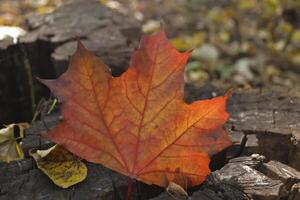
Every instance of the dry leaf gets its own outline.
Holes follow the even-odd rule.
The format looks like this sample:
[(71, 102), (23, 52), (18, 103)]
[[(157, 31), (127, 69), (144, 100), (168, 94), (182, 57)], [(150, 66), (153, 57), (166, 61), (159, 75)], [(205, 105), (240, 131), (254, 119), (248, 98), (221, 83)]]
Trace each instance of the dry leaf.
[(82, 181), (86, 178), (87, 174), (87, 169), (85, 165), (81, 160), (81, 159), (71, 153), (61, 146), (56, 145), (46, 150), (39, 150), (34, 153), (31, 152), (30, 154), (35, 160), (39, 169), (40, 169), (57, 185), (63, 188), (67, 188), (78, 183)]
[(28, 123), (17, 123), (15, 124), (11, 124), (0, 130), (0, 161), (11, 162), (9, 161), (19, 160), (24, 158), (24, 154), (20, 144), (21, 141), (24, 136), (24, 130), (30, 126)]

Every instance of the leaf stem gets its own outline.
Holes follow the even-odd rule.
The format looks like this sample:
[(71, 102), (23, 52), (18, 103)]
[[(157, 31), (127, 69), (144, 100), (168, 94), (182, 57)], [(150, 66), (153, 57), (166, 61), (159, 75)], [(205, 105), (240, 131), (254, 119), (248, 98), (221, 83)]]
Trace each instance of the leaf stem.
[(132, 191), (133, 183), (133, 179), (129, 177), (128, 178), (128, 184), (127, 191), (126, 200), (131, 200)]

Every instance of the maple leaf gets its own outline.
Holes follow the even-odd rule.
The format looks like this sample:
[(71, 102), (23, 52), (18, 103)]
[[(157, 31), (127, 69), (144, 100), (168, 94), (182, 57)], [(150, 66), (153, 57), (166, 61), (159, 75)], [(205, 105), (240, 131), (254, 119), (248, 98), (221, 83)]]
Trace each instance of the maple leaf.
[(50, 88), (62, 104), (62, 114), (65, 121), (49, 132), (47, 137), (57, 143), (62, 145), (75, 154), (91, 162), (102, 164), (106, 167), (128, 176), (132, 179), (136, 179), (149, 184), (155, 184), (166, 188), (171, 181), (185, 187), (200, 184), (210, 172), (209, 165), (210, 160), (209, 155), (222, 150), (232, 144), (227, 134), (222, 127), (228, 118), (228, 114), (225, 110), (228, 95), (218, 97), (208, 100), (197, 101), (190, 104), (184, 103), (184, 93), (183, 89), (184, 83), (184, 67), (191, 52), (180, 53), (174, 48), (162, 31), (150, 36), (143, 36), (138, 49), (133, 52), (130, 65), (127, 71), (119, 77), (112, 77), (109, 68), (92, 53), (85, 49), (83, 45), (79, 42), (77, 50), (71, 58), (68, 70), (58, 78), (54, 80), (40, 80)]

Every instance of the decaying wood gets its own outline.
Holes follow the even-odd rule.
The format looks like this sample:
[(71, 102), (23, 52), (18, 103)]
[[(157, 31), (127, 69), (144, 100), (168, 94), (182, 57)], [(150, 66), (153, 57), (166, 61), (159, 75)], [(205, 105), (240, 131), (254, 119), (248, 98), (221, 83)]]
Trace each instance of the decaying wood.
[(282, 193), (287, 196), (288, 196), (291, 190), (291, 189), (295, 184), (300, 183), (300, 172), (288, 166), (277, 161), (271, 161), (267, 163), (264, 163), (263, 167), (263, 171), (266, 175), (274, 180), (279, 180), (284, 183), (284, 187), (282, 189)]
[(241, 157), (233, 159), (221, 169), (213, 172), (211, 176), (215, 177), (219, 181), (226, 181), (230, 182), (234, 185), (239, 186), (247, 195), (249, 197), (255, 200), (295, 199), (296, 196), (299, 195), (298, 186), (300, 176), (300, 172), (284, 164), (277, 161), (270, 161), (267, 163), (263, 163), (266, 161), (265, 157), (257, 154), (247, 157)]
[(272, 179), (257, 171), (246, 165), (241, 164), (229, 163), (219, 171), (214, 172), (220, 180), (226, 180), (235, 182), (243, 188), (244, 192), (251, 196), (253, 199), (276, 200), (280, 195), (281, 188), (283, 187), (283, 182), (276, 180), (272, 180)]
[(169, 193), (165, 192), (156, 197), (151, 199), (152, 200), (175, 200), (173, 199), (182, 200), (235, 200), (248, 200), (250, 199), (236, 183), (229, 182), (225, 181), (216, 180), (215, 174), (211, 174), (208, 178), (204, 185), (199, 188), (188, 197), (189, 198), (183, 197), (179, 197)]
[(263, 163), (266, 161), (266, 157), (258, 154), (253, 154), (250, 156), (246, 156), (234, 158), (230, 160), (229, 159), (229, 163), (242, 164), (250, 167), (254, 169), (258, 169), (262, 167)]
[[(13, 199), (81, 199), (85, 200), (96, 199), (118, 199), (126, 194), (127, 186), (127, 178), (103, 167), (102, 166), (90, 163), (86, 163), (88, 168), (88, 175), (85, 181), (67, 189), (63, 189), (58, 187), (36, 167), (34, 160), (29, 157), (27, 159), (8, 163), (0, 163), (0, 200)], [(25, 131), (26, 138), (25, 136), (21, 144), (27, 156), (30, 149), (44, 149), (54, 145), (42, 137), (42, 134), (60, 122), (59, 114), (54, 114), (54, 115), (47, 117), (41, 121), (34, 122), (34, 125)]]
[(59, 74), (66, 69), (69, 56), (73, 54), (76, 48), (76, 38), (79, 38), (89, 50), (93, 51), (102, 58), (104, 62), (109, 64), (112, 66), (113, 74), (117, 74), (124, 70), (127, 67), (133, 45), (133, 41), (138, 41), (140, 34), (138, 25), (139, 23), (130, 16), (125, 16), (117, 12), (113, 12), (106, 7), (101, 5), (98, 1), (71, 0), (67, 2), (62, 6), (58, 7), (53, 13), (39, 16), (35, 15), (27, 18), (27, 25), (29, 30), (31, 30), (27, 35), (21, 38), (21, 42), (28, 43), (34, 43), (39, 40), (47, 41), (53, 47), (52, 49), (51, 56), (56, 74)]
[[(228, 164), (220, 170), (212, 173), (212, 175), (218, 182), (225, 182), (227, 186), (231, 184), (240, 186), (236, 191), (242, 191), (246, 193), (256, 200), (263, 199), (276, 199), (279, 197), (289, 198), (293, 200), (292, 195), (297, 197), (298, 186), (294, 178), (284, 178), (287, 180), (293, 180), (291, 185), (289, 181), (283, 181), (282, 174), (277, 174), (279, 180), (273, 180), (274, 176), (270, 177), (270, 173), (266, 173), (263, 169), (267, 168), (269, 172), (273, 170), (275, 161), (263, 164), (264, 160), (270, 160), (275, 159), (288, 164), (297, 166), (300, 158), (291, 157), (294, 152), (298, 153), (299, 140), (297, 128), (299, 115), (297, 110), (299, 99), (277, 94), (269, 94), (253, 93), (249, 94), (241, 93), (236, 93), (232, 97), (228, 104), (228, 109), (231, 115), (227, 128), (235, 133), (252, 135), (258, 137), (258, 151), (264, 153), (264, 156), (254, 155), (247, 157), (240, 157), (230, 160)], [(75, 195), (90, 193), (91, 191), (87, 188), (97, 188), (98, 182), (90, 181), (85, 181), (74, 187), (76, 192), (70, 189), (66, 190), (59, 189), (38, 170), (32, 160), (28, 158), (22, 161), (15, 162), (8, 164), (2, 164), (0, 172), (1, 177), (0, 182), (0, 199), (11, 198), (17, 198), (20, 193), (28, 199), (35, 197), (38, 199), (47, 194), (50, 199), (60, 197), (63, 199), (81, 199)], [(61, 120), (59, 113), (45, 117), (42, 121), (38, 121), (33, 124), (31, 128), (26, 130), (26, 136), (23, 141), (23, 146), (25, 153), (32, 148), (41, 149), (49, 147), (50, 142), (40, 136)], [(224, 199), (226, 194), (232, 194), (232, 187), (229, 187), (231, 192), (225, 192), (221, 194), (214, 192), (221, 189), (211, 188), (212, 184), (207, 183), (203, 185), (211, 185), (200, 189), (192, 194), (192, 198), (196, 199), (208, 197), (215, 200)], [(106, 180), (109, 178), (100, 173), (103, 169), (92, 164), (87, 165), (93, 168), (89, 173), (92, 179)], [(276, 171), (288, 170), (290, 174), (298, 174), (284, 165), (280, 164), (276, 165)], [(110, 181), (111, 184), (104, 188), (109, 194), (113, 194), (113, 185)], [(187, 89), (187, 97), (191, 98), (193, 96), (188, 96), (189, 92), (195, 94), (199, 91), (195, 88)], [(115, 182), (117, 188), (124, 188), (126, 184)], [(164, 199), (166, 193), (161, 196), (156, 198)], [(98, 195), (104, 195), (103, 191), (99, 191)], [(267, 100), (270, 95), (273, 95), (271, 99)], [(93, 173), (94, 168), (99, 172)], [(115, 174), (116, 177), (122, 177), (121, 175)], [(206, 93), (205, 98), (210, 97)], [(96, 197), (86, 196), (92, 199)], [(274, 110), (283, 115), (277, 114)], [(287, 116), (289, 112), (292, 116)], [(285, 151), (285, 156), (281, 153)], [(33, 183), (38, 183), (35, 187)], [(16, 187), (21, 189), (15, 190)], [(293, 103), (290, 103), (292, 98)], [(222, 190), (226, 191), (223, 187)], [(37, 196), (31, 196), (33, 194)]]
[(29, 150), (32, 149), (37, 150), (37, 149), (41, 150), (46, 149), (54, 145), (53, 144), (53, 143), (48, 140), (45, 139), (42, 135), (55, 126), (61, 121), (61, 117), (59, 113), (56, 113), (49, 116), (45, 117), (41, 120), (34, 122), (30, 128), (25, 130), (25, 136), (26, 136), (22, 141), (22, 148), (27, 156), (29, 156)]
[[(252, 134), (256, 135), (258, 142), (259, 153), (267, 157), (267, 159), (279, 161), (294, 167), (299, 170), (300, 156), (295, 156), (300, 154), (300, 148), (296, 146), (293, 140), (293, 132), (299, 129), (300, 125), (300, 98), (295, 97), (291, 97), (286, 94), (277, 93), (266, 93), (268, 94), (246, 95), (238, 95), (241, 97), (233, 98), (229, 104), (228, 109), (231, 114), (229, 125), (232, 129), (237, 130), (249, 135)], [(244, 102), (242, 104), (238, 101)]]
[[(13, 42), (13, 40), (9, 38), (5, 40), (0, 40), (0, 97), (0, 120), (1, 124), (4, 123), (13, 123), (16, 115), (21, 119), (26, 119), (30, 118), (31, 113), (30, 106), (30, 94), (29, 87), (27, 79), (25, 67), (22, 65), (25, 64), (21, 61), (24, 57), (21, 54), (21, 50), (17, 50), (17, 46)], [(24, 108), (25, 112), (19, 112)]]
[(292, 138), (291, 136), (292, 146), (291, 151), (289, 155), (289, 159), (294, 160), (295, 160), (292, 164), (293, 167), (299, 170), (300, 170), (300, 131), (297, 129), (292, 129)]
[[(300, 197), (299, 182), (299, 172), (292, 168), (277, 161), (271, 161), (267, 163), (264, 163), (266, 157), (256, 154), (248, 157), (241, 157), (230, 160), (223, 168), (212, 173), (201, 187), (189, 197), (189, 199), (218, 200), (228, 199), (233, 200), (251, 199), (254, 200), (274, 200), (283, 199), (296, 200)], [(168, 200), (175, 199), (167, 193), (165, 192), (159, 196), (151, 200), (160, 200), (164, 199)]]
[(216, 193), (211, 190), (205, 190), (205, 195), (199, 192), (196, 192), (191, 196), (187, 198), (183, 198), (177, 197), (172, 196), (166, 192), (165, 192), (161, 194), (157, 197), (150, 199), (151, 200), (175, 200), (173, 199), (180, 200), (213, 200), (223, 200), (223, 199), (217, 196)]
[[(25, 137), (22, 141), (22, 147), (25, 153), (26, 159), (9, 163), (0, 162), (0, 200), (13, 199), (50, 199), (48, 200), (57, 199), (87, 200), (100, 199), (106, 200), (111, 199), (116, 200), (123, 199), (127, 190), (127, 177), (121, 175), (97, 164), (86, 162), (88, 169), (88, 176), (83, 182), (67, 189), (63, 189), (58, 187), (38, 169), (33, 159), (29, 155), (30, 149), (47, 149), (55, 144), (45, 139), (43, 136), (47, 131), (57, 125), (61, 121), (61, 117), (59, 113), (55, 113), (42, 119), (42, 120), (34, 122), (31, 127), (25, 130)], [(155, 187), (151, 186), (151, 187), (144, 184), (139, 184), (138, 188), (143, 191), (135, 192), (135, 197), (139, 195), (144, 199), (149, 196), (152, 196), (161, 192)]]
[[(249, 136), (251, 135), (257, 138), (257, 146), (255, 143), (255, 139), (252, 139), (250, 146), (254, 146), (255, 153), (263, 154), (268, 160), (276, 160), (289, 165), (300, 171), (300, 149), (299, 145), (300, 115), (300, 98), (288, 92), (279, 90), (279, 91), (270, 92), (252, 91), (247, 92), (243, 91), (242, 92), (236, 91), (229, 100), (227, 109), (230, 114), (230, 118), (226, 126), (229, 130), (237, 134), (242, 138), (242, 134)], [(222, 95), (226, 91), (210, 87), (197, 88), (190, 86), (186, 86), (186, 98), (188, 102), (214, 96), (211, 94), (218, 95)], [(248, 148), (246, 143), (246, 151), (250, 152)]]
[[(31, 168), (29, 165), (33, 163), (32, 159), (27, 159), (21, 162), (29, 162), (25, 165), (32, 169), (25, 169), (20, 168), (20, 165), (16, 165), (17, 161), (10, 164), (1, 164), (1, 172), (2, 168), (7, 169), (5, 176), (7, 177), (4, 183), (1, 175), (0, 190), (0, 200), (15, 199), (50, 199), (48, 200), (57, 199), (75, 199), (82, 200), (101, 199), (105, 200), (110, 199), (118, 199), (126, 194), (127, 186), (127, 178), (113, 172), (98, 165), (88, 163), (87, 165), (89, 173), (85, 181), (67, 189), (60, 188), (54, 185), (49, 178), (44, 175), (40, 170)], [(12, 169), (15, 171), (8, 171)]]
[[(217, 200), (229, 199), (232, 200), (242, 200), (244, 199), (261, 200), (294, 199), (294, 196), (298, 196), (297, 189), (298, 189), (295, 183), (291, 189), (291, 183), (298, 179), (298, 172), (294, 169), (276, 161), (271, 161), (267, 163), (264, 163), (266, 157), (256, 154), (248, 157), (241, 157), (230, 160), (222, 169), (212, 172), (203, 185), (189, 197), (190, 199)], [(172, 199), (174, 198), (165, 192), (157, 197), (151, 200)], [(280, 168), (280, 172), (273, 171), (274, 175), (267, 171), (275, 168), (270, 167), (271, 165)], [(268, 170), (265, 169), (265, 165), (269, 166)]]
[[(270, 172), (274, 161), (264, 164), (264, 160), (269, 160), (277, 157), (279, 161), (297, 165), (297, 158), (290, 160), (291, 153), (297, 151), (299, 140), (298, 133), (295, 128), (298, 124), (287, 116), (285, 118), (279, 117), (273, 119), (274, 123), (270, 123), (271, 114), (263, 115), (259, 111), (267, 113), (266, 110), (276, 110), (280, 113), (290, 112), (297, 120), (297, 104), (288, 104), (287, 102), (291, 97), (276, 95), (273, 94), (273, 98), (266, 103), (265, 99), (271, 94), (245, 94), (241, 93), (239, 94), (234, 94), (228, 105), (228, 109), (232, 116), (226, 127), (235, 132), (248, 134), (257, 136), (259, 145), (258, 150), (265, 153), (265, 157), (258, 155), (247, 156), (231, 159), (227, 165), (220, 170), (212, 173), (213, 177), (220, 182), (229, 181), (235, 186), (237, 185), (242, 188), (242, 191), (252, 196), (253, 199), (276, 199), (280, 196), (294, 200), (291, 195), (297, 197), (298, 186), (296, 181), (291, 185), (289, 181), (285, 181), (281, 178), (274, 180), (263, 170), (267, 165)], [(63, 190), (58, 188), (50, 181), (37, 169), (31, 159), (15, 162), (8, 164), (2, 164), (1, 170), (0, 189), (0, 199), (6, 197), (14, 197), (15, 193), (21, 192), (13, 189), (14, 187), (27, 188), (23, 190), (23, 195), (29, 194), (28, 199), (33, 197), (29, 195), (32, 192), (27, 186), (31, 181), (36, 182), (41, 176), (43, 181), (38, 182), (39, 188), (35, 188), (35, 195), (45, 195), (44, 193), (56, 195), (62, 195), (62, 199), (77, 199), (70, 196), (70, 190)], [(35, 122), (32, 127), (26, 130), (26, 136), (23, 140), (23, 148), (27, 151), (32, 148), (42, 149), (50, 146), (50, 142), (40, 136), (61, 120), (59, 113), (45, 117), (42, 121)], [(226, 198), (223, 196), (233, 192), (228, 192), (221, 195), (214, 191), (219, 189), (212, 189), (211, 184), (207, 183), (211, 187), (202, 187), (191, 195), (196, 199), (203, 198), (208, 195), (209, 198), (217, 200)], [(292, 168), (284, 167), (286, 165), (278, 164), (277, 169), (289, 170), (289, 174), (297, 174)], [(88, 182), (84, 182), (74, 187), (85, 188), (86, 183), (90, 187), (97, 187)], [(290, 125), (294, 123), (293, 128), (289, 131), (283, 132), (285, 127)], [(193, 90), (187, 89), (187, 92), (191, 92), (198, 93), (197, 89), (193, 88)], [(287, 156), (283, 159), (281, 151), (288, 152)], [(113, 184), (110, 184), (107, 190), (112, 193)], [(166, 194), (162, 194), (158, 199), (164, 199)], [(89, 190), (81, 189), (81, 193), (89, 192)], [(298, 180), (294, 178), (285, 178), (288, 180)], [(298, 101), (298, 98), (293, 98), (294, 103)], [(263, 138), (266, 137), (272, 141), (270, 142)], [(284, 120), (288, 120), (289, 123), (284, 124)], [(90, 163), (89, 166), (97, 167)], [(274, 127), (277, 127), (277, 131), (274, 131)], [(287, 141), (289, 145), (282, 143)], [(119, 187), (124, 188), (123, 183)], [(247, 124), (252, 122), (253, 126)], [(102, 173), (98, 178), (103, 177)], [(210, 97), (206, 94), (205, 98)], [(99, 171), (103, 170), (100, 166)], [(265, 144), (261, 145), (264, 140)], [(283, 107), (279, 106), (283, 103)], [(262, 125), (266, 125), (264, 129)], [(121, 175), (114, 175), (119, 177)], [(269, 136), (270, 133), (273, 137)]]
[(298, 183), (294, 185), (293, 184), (290, 195), (289, 196), (288, 200), (299, 200), (300, 198), (300, 183)]

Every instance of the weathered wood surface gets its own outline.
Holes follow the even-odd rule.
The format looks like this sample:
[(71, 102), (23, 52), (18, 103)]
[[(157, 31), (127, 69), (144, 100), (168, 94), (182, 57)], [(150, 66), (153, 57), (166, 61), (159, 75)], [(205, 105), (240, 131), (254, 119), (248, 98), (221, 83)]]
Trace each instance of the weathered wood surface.
[[(110, 199), (119, 199), (126, 194), (127, 186), (127, 178), (102, 167), (98, 165), (88, 163), (87, 165), (89, 173), (85, 181), (67, 189), (60, 188), (54, 185), (49, 178), (44, 175), (40, 170), (36, 169), (32, 159), (27, 159), (20, 162), (23, 164), (16, 164), (19, 162), (14, 162), (9, 165), (0, 164), (1, 171), (0, 173), (1, 177), (0, 190), (0, 200), (27, 200), (31, 199), (42, 200), (65, 199), (76, 199), (80, 200), (101, 199), (105, 200)], [(3, 184), (3, 179), (5, 179), (5, 184)], [(21, 168), (25, 166), (28, 168)]]
[[(273, 134), (272, 143), (281, 143), (282, 135), (287, 138), (285, 141), (290, 141), (290, 146), (283, 146), (279, 148), (276, 146), (270, 149), (263, 149), (269, 146), (264, 143), (263, 147), (258, 147), (262, 152), (269, 151), (273, 155), (258, 156), (254, 155), (249, 157), (240, 157), (230, 160), (228, 164), (220, 170), (213, 173), (219, 180), (223, 181), (230, 176), (230, 180), (240, 180), (239, 184), (247, 194), (252, 195), (254, 199), (275, 199), (280, 195), (287, 197), (290, 193), (297, 197), (297, 182), (299, 179), (295, 175), (290, 178), (285, 179), (294, 181), (284, 181), (281, 177), (277, 180), (271, 180), (275, 176), (268, 177), (270, 173), (266, 173), (266, 166), (270, 166), (274, 161), (264, 164), (265, 161), (275, 158), (279, 158), (278, 160), (293, 164), (293, 160), (289, 160), (283, 159), (279, 156), (283, 150), (288, 151), (292, 151), (285, 148), (296, 148), (298, 144), (298, 137), (294, 136), (292, 132), (280, 132), (282, 131), (273, 132), (263, 129), (264, 120), (266, 120), (265, 124), (268, 124), (268, 119), (264, 114), (262, 119), (258, 110), (252, 107), (260, 107), (260, 104), (265, 103), (264, 110), (271, 109), (271, 107), (266, 105), (273, 104), (273, 110), (279, 110), (283, 108), (277, 105), (285, 104), (286, 107), (287, 99), (291, 100), (291, 97), (274, 94), (273, 99), (269, 99), (267, 103), (264, 99), (270, 94), (234, 94), (228, 105), (228, 109), (231, 114), (231, 118), (227, 124), (227, 128), (247, 134), (252, 130), (251, 134), (259, 136), (257, 138), (264, 137), (264, 133)], [(14, 178), (8, 177), (0, 180), (0, 191), (6, 195), (17, 195), (13, 187), (6, 187), (6, 185), (14, 186), (19, 181), (29, 177), (28, 173), (34, 176), (44, 176), (35, 167), (28, 158), (27, 160), (13, 163), (5, 167), (6, 171), (2, 171), (3, 174), (15, 174)], [(60, 121), (59, 113), (45, 118), (43, 121), (37, 121), (31, 128), (26, 130), (26, 137), (23, 141), (23, 146), (26, 151), (32, 148), (37, 148), (41, 149), (46, 148), (52, 144), (42, 138), (41, 135)], [(69, 195), (69, 190), (62, 190), (55, 187), (51, 181), (38, 183), (43, 186), (42, 192), (46, 191), (55, 195), (58, 193), (64, 197)], [(214, 191), (211, 187), (193, 193), (194, 199), (209, 195), (216, 199), (225, 199), (225, 197), (220, 195), (213, 197), (215, 195)], [(297, 104), (287, 105), (291, 106), (289, 111), (297, 117), (295, 113), (297, 109)], [(284, 170), (274, 170), (279, 171), (290, 170), (289, 174), (297, 174), (296, 172), (287, 167), (283, 167)], [(187, 89), (187, 95), (194, 90), (195, 94), (198, 90), (194, 88)], [(248, 126), (247, 120), (251, 120), (254, 126)], [(234, 110), (237, 105), (245, 109)], [(59, 190), (61, 192), (54, 192), (53, 187)], [(298, 98), (293, 98), (294, 103), (298, 101)], [(82, 189), (81, 193), (90, 191)], [(276, 128), (276, 121), (272, 126)], [(257, 131), (258, 127), (264, 130)], [(158, 198), (163, 199), (165, 194)], [(247, 116), (239, 118), (235, 116)], [(37, 192), (41, 188), (35, 188)], [(8, 170), (12, 171), (9, 173), (5, 172)], [(90, 187), (97, 187), (92, 184)], [(289, 127), (289, 122), (285, 125)], [(239, 112), (248, 114), (239, 114)], [(29, 180), (35, 181), (35, 178)], [(287, 116), (285, 119), (290, 120)], [(282, 124), (280, 128), (284, 128)], [(112, 184), (108, 187), (112, 188)], [(26, 194), (25, 189), (23, 195)], [(292, 190), (294, 192), (286, 192)], [(206, 98), (209, 96), (206, 93)], [(86, 184), (83, 181), (82, 185)], [(286, 166), (281, 164), (280, 166)], [(30, 183), (24, 183), (25, 185)]]
[(291, 96), (284, 93), (269, 93), (263, 94), (259, 93), (256, 95), (252, 94), (246, 95), (237, 95), (234, 99), (234, 97), (229, 101), (228, 110), (231, 115), (228, 125), (233, 130), (242, 132), (248, 135), (254, 134), (258, 140), (258, 152), (271, 160), (277, 160), (289, 165), (299, 170), (300, 170), (300, 149), (298, 144), (299, 138), (296, 139), (295, 133), (297, 133), (300, 127), (300, 98)]
[(253, 154), (250, 156), (243, 156), (234, 158), (230, 160), (229, 159), (229, 163), (242, 164), (250, 167), (254, 169), (259, 169), (264, 165), (262, 164), (266, 161), (266, 157), (262, 155), (257, 154)]
[[(299, 172), (288, 166), (276, 161), (271, 161), (267, 163), (264, 163), (265, 157), (257, 154), (247, 157), (240, 157), (230, 160), (222, 169), (212, 172), (203, 185), (188, 198), (191, 200), (197, 199), (206, 200), (242, 200), (246, 199), (259, 200), (275, 200), (282, 199), (297, 200), (300, 194), (299, 187)], [(151, 200), (170, 200), (174, 199), (171, 195), (165, 192)]]
[(271, 161), (269, 162), (264, 164), (261, 170), (266, 175), (274, 180), (280, 180), (283, 184), (284, 182), (284, 186), (281, 192), (283, 196), (284, 195), (288, 196), (291, 190), (291, 189), (295, 184), (300, 183), (300, 172), (288, 166), (277, 161)]
[(292, 186), (290, 194), (288, 200), (300, 200), (300, 183), (298, 183)]
[(56, 74), (59, 74), (66, 69), (69, 56), (73, 54), (76, 48), (76, 38), (79, 38), (89, 50), (93, 51), (107, 63), (112, 67), (113, 74), (118, 74), (127, 67), (132, 49), (136, 41), (139, 41), (140, 33), (139, 23), (130, 16), (125, 16), (117, 12), (113, 12), (106, 7), (99, 4), (99, 2), (95, 0), (72, 0), (66, 2), (63, 6), (59, 7), (52, 13), (39, 16), (35, 15), (27, 18), (27, 26), (30, 31), (28, 34), (21, 38), (21, 42), (27, 44), (35, 43), (40, 40), (48, 42), (52, 51), (51, 56)]
[[(280, 90), (278, 91), (270, 92), (252, 91), (246, 92), (244, 91), (240, 92), (236, 91), (229, 100), (227, 109), (230, 114), (230, 118), (226, 126), (231, 133), (238, 135), (241, 139), (243, 135), (254, 137), (249, 141), (249, 146), (246, 144), (245, 153), (259, 153), (263, 155), (268, 159), (272, 160), (276, 160), (289, 165), (300, 171), (300, 98), (296, 96), (291, 92)], [(186, 98), (188, 102), (213, 96), (211, 94), (220, 95), (224, 94), (224, 90), (218, 90), (212, 87), (197, 88), (190, 86), (186, 86)], [(250, 146), (254, 152), (248, 151)], [(234, 140), (239, 138), (235, 136)]]
[[(16, 199), (29, 200), (35, 199), (40, 200), (51, 200), (55, 199), (70, 200), (89, 200), (98, 199), (109, 200), (107, 199), (115, 200), (124, 199), (127, 189), (127, 177), (121, 175), (99, 165), (87, 162), (86, 162), (88, 169), (88, 176), (83, 182), (67, 189), (63, 189), (58, 187), (44, 174), (38, 169), (33, 159), (29, 155), (29, 149), (46, 149), (54, 145), (53, 143), (45, 139), (43, 136), (47, 131), (56, 125), (62, 120), (58, 112), (49, 116), (46, 116), (43, 120), (34, 122), (30, 128), (25, 130), (26, 137), (22, 140), (22, 147), (25, 152), (26, 159), (9, 163), (4, 163), (0, 162), (0, 200), (12, 200)], [(151, 187), (141, 183), (138, 184), (139, 191), (135, 191), (133, 195), (135, 200), (139, 197), (143, 199), (148, 199), (148, 197), (152, 197), (156, 194), (158, 195), (161, 190), (156, 187), (152, 186)]]
[(230, 181), (231, 180), (236, 183), (243, 188), (244, 192), (250, 195), (254, 199), (275, 200), (279, 198), (281, 189), (283, 187), (283, 183), (277, 180), (273, 180), (261, 173), (246, 165), (233, 163), (230, 163), (224, 166), (221, 170), (214, 172), (218, 178), (218, 179), (222, 180), (226, 180)]
[[(298, 114), (299, 98), (282, 95), (278, 93), (265, 94), (259, 93), (235, 93), (228, 103), (228, 107), (231, 117), (227, 125), (228, 129), (241, 134), (250, 134), (258, 137), (258, 150), (264, 153), (265, 157), (241, 157), (233, 159), (221, 170), (213, 173), (221, 177), (231, 177), (232, 180), (240, 180), (239, 185), (244, 188), (244, 192), (252, 195), (254, 199), (276, 199), (280, 194), (287, 198), (287, 194), (297, 196), (298, 187), (296, 181), (291, 184), (285, 185), (291, 181), (274, 180), (255, 170), (262, 168), (263, 160), (278, 160), (297, 167), (297, 159), (293, 155), (294, 152), (298, 153), (299, 138), (297, 132), (299, 113)], [(80, 191), (77, 193), (70, 189), (66, 190), (59, 189), (38, 170), (30, 158), (25, 160), (8, 164), (2, 164), (0, 172), (1, 177), (0, 182), (0, 199), (18, 199), (22, 191), (22, 199), (32, 199), (33, 190), (36, 199), (41, 199), (46, 192), (49, 196), (45, 199), (57, 198), (58, 196), (62, 199), (81, 199), (82, 196), (75, 196), (78, 195), (92, 192), (89, 188), (97, 188), (98, 182), (88, 181), (73, 187)], [(26, 152), (32, 148), (36, 148), (41, 149), (49, 147), (51, 143), (43, 139), (41, 135), (60, 121), (59, 113), (45, 118), (43, 121), (37, 121), (30, 129), (26, 130), (26, 137), (23, 141), (23, 146)], [(199, 89), (190, 87), (186, 89), (186, 96), (189, 101), (195, 98), (200, 99), (201, 97), (206, 98), (211, 94)], [(211, 187), (193, 193), (194, 199), (198, 199), (202, 196), (209, 195), (217, 200), (226, 198), (224, 196), (216, 195)], [(98, 180), (109, 179), (99, 172), (95, 177), (95, 173), (88, 174)], [(110, 195), (114, 191), (112, 181), (106, 188)], [(117, 183), (117, 191), (124, 191), (124, 184)], [(101, 166), (89, 165), (101, 171), (103, 170)], [(102, 191), (98, 191), (98, 195), (105, 195)], [(261, 181), (261, 185), (252, 183), (257, 182)], [(202, 95), (195, 97), (198, 92)], [(91, 200), (95, 197), (88, 196)], [(290, 188), (293, 192), (287, 192)], [(284, 115), (276, 114), (275, 111)], [(118, 174), (114, 176), (123, 177)], [(21, 189), (16, 191), (16, 187)], [(284, 156), (281, 151), (285, 152)], [(291, 180), (299, 180), (294, 178)]]
[[(34, 88), (37, 99), (49, 94), (48, 90), (37, 81), (34, 77), (49, 78), (54, 78), (67, 69), (69, 56), (76, 50), (76, 40), (79, 38), (88, 49), (95, 52), (105, 63), (111, 67), (114, 75), (117, 75), (124, 71), (128, 65), (131, 51), (136, 46), (137, 42), (140, 38), (140, 29), (138, 21), (129, 15), (123, 15), (102, 5), (96, 0), (68, 0), (52, 13), (43, 15), (37, 15), (29, 16), (26, 21), (27, 34), (21, 37), (19, 43), (14, 44), (12, 39), (0, 40), (0, 93), (1, 97), (6, 97), (0, 99), (0, 122), (8, 123), (18, 121), (30, 119), (32, 115), (31, 111), (30, 88)], [(29, 86), (28, 75), (28, 68), (31, 68), (33, 80), (33, 86)]]

